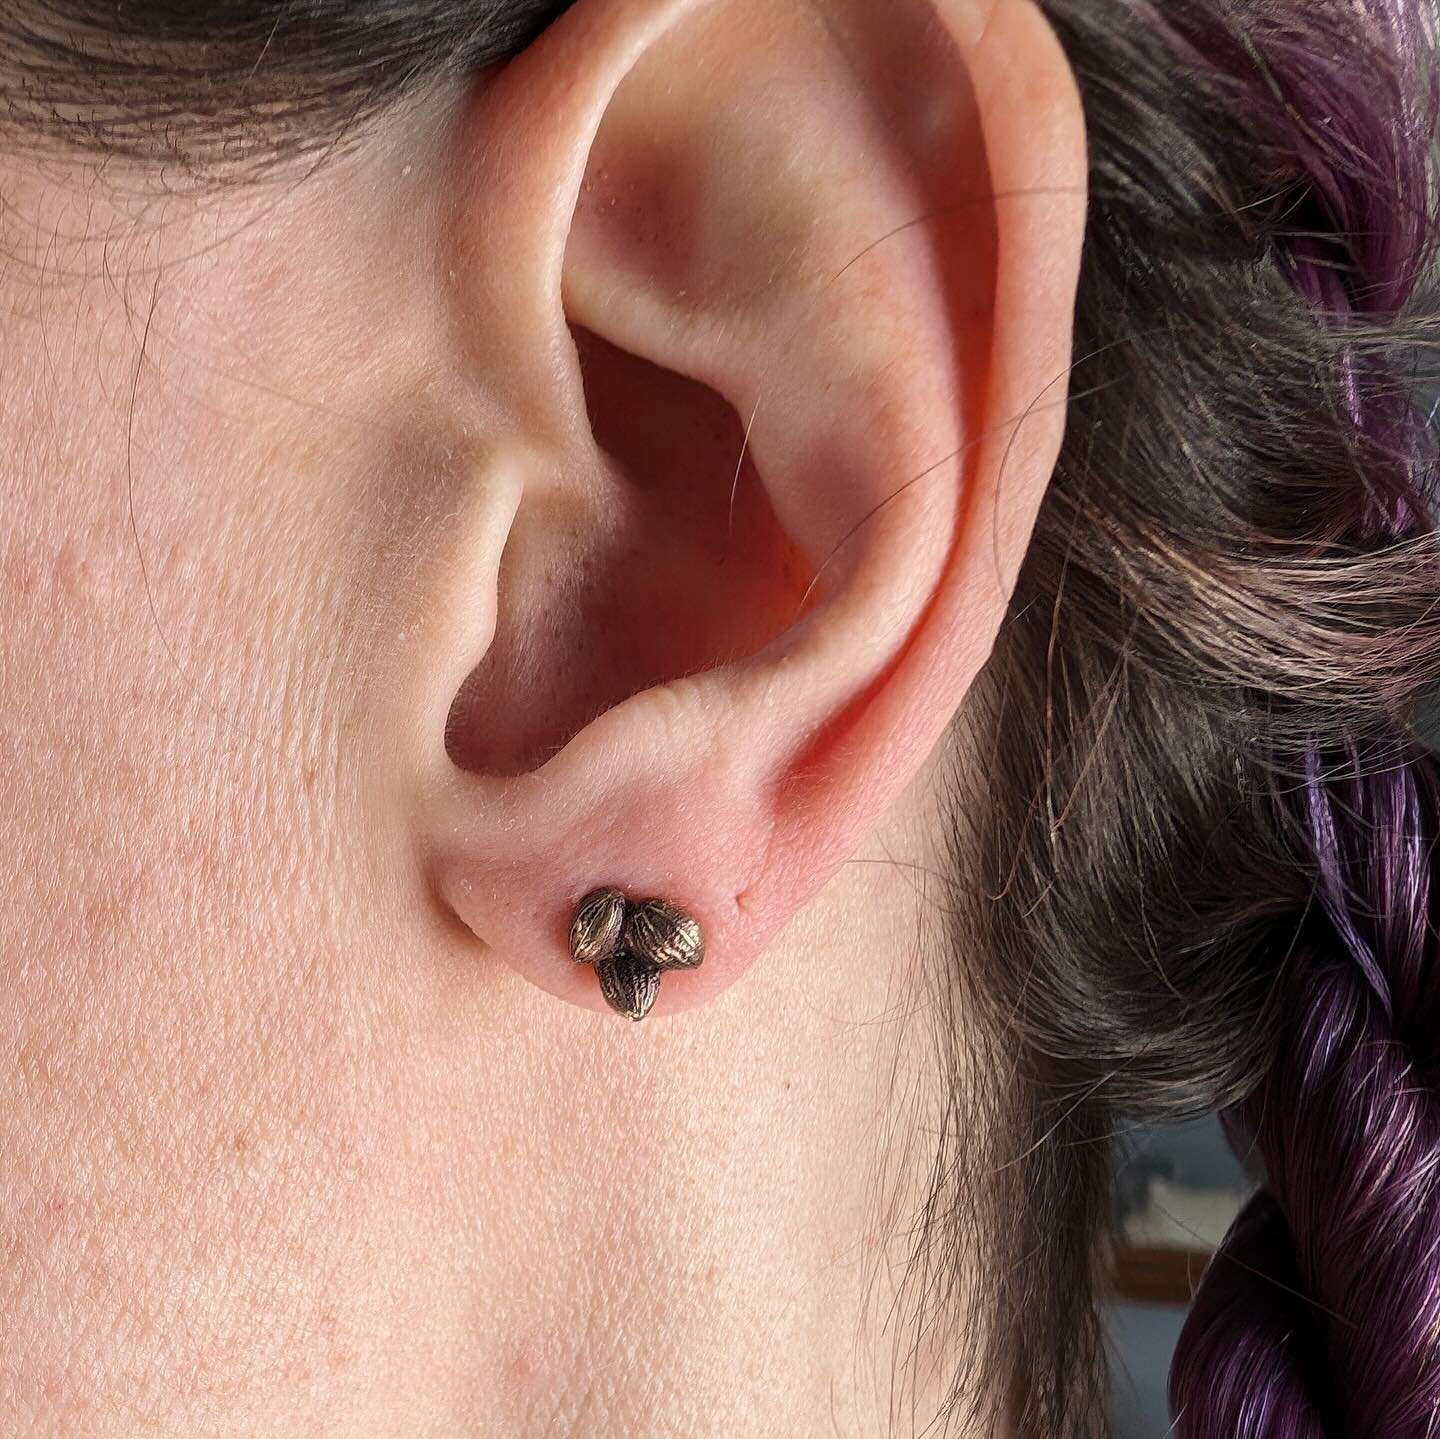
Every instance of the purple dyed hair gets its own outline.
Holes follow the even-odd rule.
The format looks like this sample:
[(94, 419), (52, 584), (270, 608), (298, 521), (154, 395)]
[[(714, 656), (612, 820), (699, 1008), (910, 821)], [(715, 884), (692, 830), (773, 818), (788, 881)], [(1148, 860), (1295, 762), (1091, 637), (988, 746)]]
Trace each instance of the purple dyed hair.
[[(1400, 728), (1363, 736), (1316, 734), (1303, 750), (1303, 778), (1277, 799), (1293, 808), (1316, 865), (1315, 902), (1325, 921), (1299, 942), (1289, 1020), (1264, 1081), (1229, 1115), (1232, 1131), (1263, 1165), (1264, 1183), (1233, 1227), (1196, 1296), (1170, 1376), (1175, 1432), (1186, 1439), (1363, 1435), (1381, 1439), (1431, 1435), (1440, 1427), (1440, 1106), (1427, 1069), (1440, 1002), (1432, 878), (1440, 792), (1434, 760)], [(1430, 156), (1436, 128), (1436, 88), (1419, 6), (1382, 0), (1356, 10), (1372, 64), (1316, 45), (1325, 34), (1295, 15), (1260, 21), (1247, 34), (1270, 83), (1246, 96), (1246, 119), (1267, 142), (1289, 150), (1326, 223), (1321, 235), (1298, 235), (1281, 251), (1282, 266), (1321, 322), (1343, 334), (1355, 317), (1385, 324), (1403, 312), (1431, 260), (1436, 235)], [(1348, 537), (1358, 545), (1403, 540), (1430, 532), (1430, 437), (1406, 396), (1366, 375), (1364, 358), (1339, 356), (1349, 417), (1375, 451), (1354, 489)]]

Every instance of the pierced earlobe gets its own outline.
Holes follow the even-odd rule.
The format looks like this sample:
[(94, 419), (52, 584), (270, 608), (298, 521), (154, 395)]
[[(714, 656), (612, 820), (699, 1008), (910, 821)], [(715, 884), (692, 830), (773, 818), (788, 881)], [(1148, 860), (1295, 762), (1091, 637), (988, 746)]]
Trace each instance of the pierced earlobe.
[(570, 929), (570, 949), (573, 962), (596, 966), (602, 995), (613, 1009), (635, 1022), (645, 1018), (658, 998), (660, 974), (670, 969), (697, 969), (704, 961), (705, 946), (702, 928), (695, 918), (667, 900), (652, 898), (628, 903), (620, 890), (606, 886), (588, 893), (578, 904)]

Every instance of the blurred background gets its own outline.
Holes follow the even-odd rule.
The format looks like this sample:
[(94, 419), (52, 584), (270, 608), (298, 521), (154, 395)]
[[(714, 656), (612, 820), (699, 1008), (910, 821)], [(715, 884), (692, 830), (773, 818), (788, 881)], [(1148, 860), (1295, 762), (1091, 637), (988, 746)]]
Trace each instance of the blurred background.
[(1112, 1365), (1113, 1439), (1164, 1439), (1170, 1428), (1165, 1389), (1169, 1361), (1193, 1287), (1253, 1185), (1225, 1141), (1218, 1119), (1212, 1117), (1191, 1123), (1139, 1129), (1128, 1136), (1117, 1185), (1124, 1239), (1117, 1253), (1115, 1295), (1104, 1311)]

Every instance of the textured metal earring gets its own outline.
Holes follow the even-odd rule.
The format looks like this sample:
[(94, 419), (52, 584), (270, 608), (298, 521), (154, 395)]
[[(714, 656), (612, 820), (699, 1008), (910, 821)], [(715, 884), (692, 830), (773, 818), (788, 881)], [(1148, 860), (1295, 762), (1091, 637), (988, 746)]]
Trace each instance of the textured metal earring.
[(611, 1008), (636, 1022), (646, 1017), (658, 997), (660, 977), (667, 970), (698, 968), (703, 963), (705, 947), (701, 926), (694, 916), (658, 897), (629, 902), (617, 888), (605, 887), (591, 891), (578, 904), (570, 929), (570, 948), (573, 962), (595, 966), (602, 994)]

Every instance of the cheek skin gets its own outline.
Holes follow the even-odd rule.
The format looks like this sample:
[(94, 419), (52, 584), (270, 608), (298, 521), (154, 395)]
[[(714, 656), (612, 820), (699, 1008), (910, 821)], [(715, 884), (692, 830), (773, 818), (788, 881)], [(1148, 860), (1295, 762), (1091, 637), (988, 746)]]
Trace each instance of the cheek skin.
[[(376, 1396), (406, 1360), (404, 1338), (380, 1345), (390, 1323), (421, 1325), (422, 1290), (383, 1277), (425, 1270), (424, 1187), (406, 1161), (407, 1136), (423, 1126), (398, 1104), (396, 1024), (382, 982), (399, 944), (373, 908), (378, 866), (357, 807), (361, 780), (338, 759), (364, 680), (366, 582), (394, 582), (353, 562), (366, 527), (351, 488), (393, 465), (403, 426), (356, 427), (342, 398), (319, 387), (313, 353), (287, 341), (279, 322), (301, 324), (302, 249), (280, 243), (294, 264), (272, 307), (237, 299), (219, 262), (197, 265), (180, 281), (61, 277), (54, 247), (0, 279), (8, 342), (0, 359), (0, 514), (0, 677), (0, 845), (9, 872), (0, 895), (0, 1154), (0, 1332), (24, 1339), (0, 1347), (0, 1435), (201, 1432), (233, 1414), (255, 1428), (296, 1422), (320, 1403), (357, 1433), (387, 1422)], [(244, 358), (248, 351), (296, 356), (296, 374), (263, 378)], [(170, 241), (193, 249), (204, 236), (176, 227)], [(83, 277), (87, 257), (67, 254), (64, 267)]]
[[(48, 694), (67, 719), (64, 749), (33, 732), (6, 786), (7, 844), (22, 821), (36, 861), (27, 895), (12, 890), (0, 916), (0, 949), (17, 960), (0, 995), (0, 1054), (7, 1055), (0, 1133), (6, 1173), (0, 1192), (0, 1328), (27, 1339), (0, 1352), (0, 1387), (39, 1434), (96, 1432), (97, 1414), (133, 1427), (219, 1412), (227, 1404), (265, 1416), (353, 1366), (358, 1350), (350, 1331), (368, 1296), (349, 1250), (384, 1197), (385, 1144), (374, 1123), (374, 1085), (352, 1036), (345, 980), (348, 948), (314, 900), (322, 875), (304, 866), (296, 831), (254, 805), (246, 819), (237, 778), (184, 753), (168, 703), (148, 709), (100, 684), (56, 646), (47, 651)], [(140, 721), (116, 735), (102, 720), (116, 711)]]

